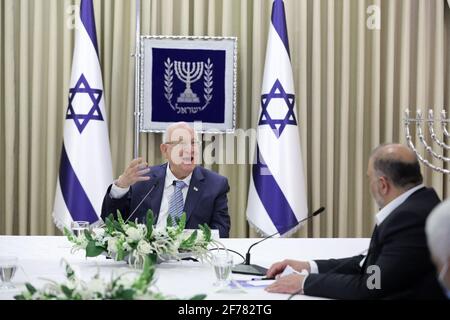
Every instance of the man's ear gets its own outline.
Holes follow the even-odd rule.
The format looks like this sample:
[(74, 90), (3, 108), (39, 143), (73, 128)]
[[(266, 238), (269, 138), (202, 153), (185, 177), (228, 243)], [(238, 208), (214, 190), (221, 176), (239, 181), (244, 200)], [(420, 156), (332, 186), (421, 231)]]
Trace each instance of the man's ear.
[(165, 144), (160, 144), (160, 149), (161, 153), (166, 160), (167, 158), (167, 145)]
[(379, 176), (380, 193), (383, 195), (387, 195), (389, 193), (390, 189), (390, 185), (389, 181), (386, 177), (382, 176), (380, 178)]

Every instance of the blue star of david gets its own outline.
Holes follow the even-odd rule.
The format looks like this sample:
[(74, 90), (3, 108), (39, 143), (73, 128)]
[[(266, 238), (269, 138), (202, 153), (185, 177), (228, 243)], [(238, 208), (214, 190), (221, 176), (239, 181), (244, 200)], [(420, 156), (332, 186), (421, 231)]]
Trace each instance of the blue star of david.
[[(103, 92), (101, 89), (97, 89), (91, 88), (84, 75), (82, 73), (74, 88), (69, 88), (69, 102), (67, 111), (66, 115), (66, 119), (73, 119), (80, 133), (81, 134), (85, 127), (86, 127), (90, 120), (104, 121), (99, 105)], [(74, 99), (77, 94), (84, 94), (86, 93), (88, 94), (93, 104), (88, 113), (89, 114), (79, 114), (75, 113), (74, 109), (72, 104)]]
[[(297, 125), (297, 123), (294, 112), (295, 99), (295, 95), (286, 93), (286, 92), (278, 79), (277, 79), (268, 94), (261, 94), (261, 102), (262, 110), (258, 125), (270, 125), (273, 131), (278, 139), (287, 125)], [(269, 104), (272, 99), (283, 99), (289, 109), (283, 119), (273, 119), (269, 113), (267, 109)]]

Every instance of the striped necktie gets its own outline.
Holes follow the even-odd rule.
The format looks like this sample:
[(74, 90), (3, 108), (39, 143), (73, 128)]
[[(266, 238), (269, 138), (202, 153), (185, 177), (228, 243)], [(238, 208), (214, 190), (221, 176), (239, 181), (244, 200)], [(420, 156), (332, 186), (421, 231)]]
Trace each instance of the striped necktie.
[(174, 183), (174, 191), (169, 201), (169, 213), (172, 218), (173, 222), (173, 225), (177, 225), (177, 220), (181, 218), (183, 212), (184, 204), (182, 189), (187, 186), (183, 181), (179, 180), (175, 180)]

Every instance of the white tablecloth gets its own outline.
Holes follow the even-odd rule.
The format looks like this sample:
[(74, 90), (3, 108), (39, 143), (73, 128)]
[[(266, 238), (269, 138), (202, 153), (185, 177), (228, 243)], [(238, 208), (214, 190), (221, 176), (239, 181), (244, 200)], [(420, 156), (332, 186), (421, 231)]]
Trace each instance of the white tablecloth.
[[(11, 299), (24, 288), (23, 284), (28, 281), (38, 286), (43, 283), (42, 277), (58, 281), (64, 281), (64, 270), (61, 264), (61, 259), (65, 258), (83, 278), (88, 279), (100, 269), (102, 275), (109, 276), (111, 272), (118, 273), (130, 268), (123, 262), (117, 262), (107, 259), (103, 256), (85, 259), (84, 252), (71, 253), (71, 245), (65, 237), (43, 236), (0, 236), (0, 255), (13, 255), (18, 257), (21, 268), (17, 271), (13, 281), (17, 289), (0, 291), (0, 299)], [(250, 288), (243, 292), (216, 293), (217, 289), (213, 285), (215, 278), (211, 265), (188, 261), (181, 261), (158, 264), (156, 273), (157, 279), (156, 285), (162, 293), (180, 298), (187, 298), (200, 293), (207, 294), (207, 299), (263, 300), (268, 299), (287, 299), (289, 295), (268, 293), (261, 288)], [(302, 260), (345, 257), (362, 253), (368, 246), (370, 240), (365, 238), (345, 239), (324, 238), (320, 239), (270, 239), (254, 247), (251, 252), (252, 262), (268, 268), (273, 262), (288, 258)], [(227, 248), (235, 250), (244, 255), (250, 245), (259, 239), (220, 239)], [(234, 279), (249, 279), (253, 276), (233, 274)], [(298, 295), (293, 299), (315, 299), (317, 298), (302, 295)], [(242, 259), (235, 254), (234, 259), (235, 263), (240, 263)]]

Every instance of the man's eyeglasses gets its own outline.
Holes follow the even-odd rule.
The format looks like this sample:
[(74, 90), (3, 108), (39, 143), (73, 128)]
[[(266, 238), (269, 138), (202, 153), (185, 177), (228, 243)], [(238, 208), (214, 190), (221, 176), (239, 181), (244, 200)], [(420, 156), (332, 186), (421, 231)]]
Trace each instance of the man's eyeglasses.
[(200, 141), (196, 140), (192, 140), (191, 142), (183, 141), (184, 140), (181, 140), (177, 141), (168, 141), (163, 144), (168, 144), (174, 146), (188, 146), (190, 144), (192, 147), (197, 146), (199, 145)]

